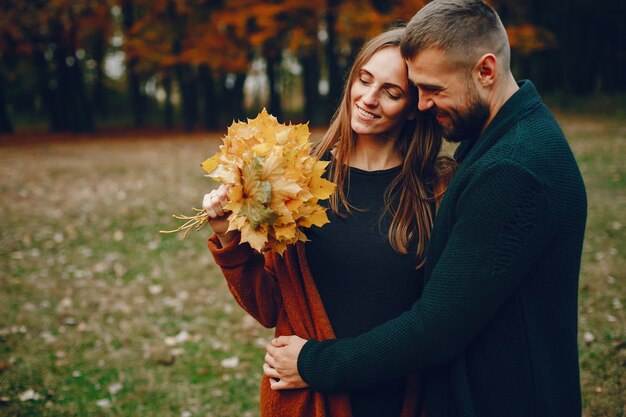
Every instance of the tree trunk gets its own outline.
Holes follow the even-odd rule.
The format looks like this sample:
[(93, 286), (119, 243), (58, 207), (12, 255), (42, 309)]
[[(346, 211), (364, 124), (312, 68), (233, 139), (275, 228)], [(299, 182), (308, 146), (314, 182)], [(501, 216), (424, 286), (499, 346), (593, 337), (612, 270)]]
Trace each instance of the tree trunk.
[(202, 100), (204, 104), (203, 119), (205, 128), (211, 130), (219, 128), (219, 117), (220, 107), (217, 101), (217, 96), (214, 83), (213, 75), (210, 67), (206, 65), (201, 65), (198, 70), (198, 74), (200, 89), (202, 96)]
[(108, 112), (108, 106), (104, 82), (105, 78), (104, 69), (104, 58), (106, 51), (106, 45), (104, 35), (105, 34), (99, 33), (94, 40), (93, 54), (93, 58), (96, 62), (93, 95), (94, 108), (100, 116), (107, 116)]
[(172, 81), (171, 77), (168, 73), (163, 79), (162, 82), (165, 93), (164, 119), (164, 122), (166, 129), (171, 130), (174, 125), (174, 110), (172, 100)]
[(2, 78), (0, 78), (0, 132), (5, 134), (9, 133), (13, 133), (13, 127), (8, 114), (6, 100), (4, 92), (4, 83)]
[(309, 121), (311, 126), (317, 126), (319, 122), (317, 115), (320, 111), (319, 107), (320, 105), (318, 84), (320, 76), (319, 61), (316, 48), (311, 48), (308, 54), (304, 55), (301, 60), (303, 71), (304, 112), (305, 120)]
[(279, 51), (270, 51), (266, 57), (266, 69), (269, 85), (269, 113), (277, 118), (282, 120), (283, 115), (282, 114), (281, 97), (278, 88), (278, 73), (280, 62), (280, 55)]
[(337, 8), (340, 3), (340, 0), (328, 0), (328, 9), (326, 15), (326, 28), (328, 35), (326, 47), (326, 57), (328, 68), (329, 90), (327, 100), (331, 112), (334, 112), (338, 104), (342, 94), (343, 84), (343, 77), (339, 63), (339, 57), (336, 51), (337, 38), (336, 29), (336, 20)]
[[(197, 98), (195, 76), (193, 69), (189, 64), (182, 63), (178, 63), (174, 68), (179, 88), (182, 104), (182, 115), (184, 127), (187, 131), (193, 130), (197, 120)], [(184, 31), (182, 19), (177, 10), (177, 5), (175, 0), (169, 0), (167, 9), (168, 17), (173, 27), (173, 40), (171, 50), (173, 56), (179, 58), (182, 51), (182, 44), (184, 37)]]
[(51, 89), (51, 85), (53, 82), (47, 69), (48, 64), (43, 52), (39, 49), (36, 49), (33, 54), (34, 66), (36, 71), (37, 87), (43, 102), (43, 104), (49, 119), (49, 130), (55, 132), (63, 130), (63, 124), (61, 111), (60, 107), (56, 107), (55, 95), (55, 91)]
[(68, 113), (71, 131), (76, 132), (85, 132), (93, 130), (93, 121), (92, 117), (91, 106), (87, 99), (83, 74), (81, 66), (76, 54), (78, 42), (77, 24), (74, 15), (70, 12), (69, 20), (70, 24), (69, 30), (67, 34), (67, 45), (65, 49), (66, 54), (65, 61), (66, 68), (63, 74), (68, 77), (65, 84), (68, 87), (69, 99)]
[(182, 117), (185, 130), (189, 131), (193, 130), (197, 121), (197, 98), (195, 78), (193, 70), (190, 65), (180, 64), (181, 65), (176, 65), (175, 70), (180, 91), (182, 106)]
[[(144, 97), (141, 91), (141, 79), (136, 69), (138, 62), (137, 58), (129, 58), (126, 63), (126, 70), (128, 86), (128, 93), (130, 97), (132, 114), (133, 114), (133, 123), (134, 127), (142, 127), (145, 121), (144, 112)], [(126, 34), (127, 34), (135, 22), (134, 13), (134, 9), (132, 0), (122, 0), (123, 26)]]
[(246, 77), (246, 74), (235, 74), (235, 80), (232, 86), (228, 87), (226, 80), (227, 75), (222, 78), (222, 84), (225, 85), (224, 92), (224, 96), (227, 110), (224, 115), (224, 121), (226, 125), (230, 125), (234, 121), (240, 121), (245, 120), (246, 117), (244, 109), (244, 93), (243, 89)]
[(53, 89), (54, 105), (58, 112), (59, 122), (59, 131), (65, 131), (70, 130), (69, 100), (70, 94), (69, 77), (66, 63), (67, 51), (62, 40), (62, 25), (57, 23), (54, 37), (56, 46), (54, 53), (56, 72), (56, 88)]

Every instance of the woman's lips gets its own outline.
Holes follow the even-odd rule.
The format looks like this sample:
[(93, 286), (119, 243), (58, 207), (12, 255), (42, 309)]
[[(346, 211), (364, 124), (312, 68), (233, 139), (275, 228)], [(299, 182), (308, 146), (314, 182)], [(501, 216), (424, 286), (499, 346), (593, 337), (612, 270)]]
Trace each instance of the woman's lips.
[(358, 114), (363, 118), (368, 120), (372, 120), (380, 117), (363, 109), (357, 105), (355, 105)]

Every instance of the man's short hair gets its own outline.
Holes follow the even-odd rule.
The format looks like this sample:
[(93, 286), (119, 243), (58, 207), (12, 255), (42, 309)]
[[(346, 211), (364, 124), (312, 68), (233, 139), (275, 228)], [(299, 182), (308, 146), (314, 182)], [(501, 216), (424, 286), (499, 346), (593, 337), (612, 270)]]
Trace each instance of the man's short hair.
[(421, 9), (409, 22), (400, 46), (402, 55), (406, 59), (411, 59), (422, 51), (431, 48), (439, 49), (455, 60), (460, 67), (473, 66), (480, 57), (487, 53), (493, 53), (504, 68), (509, 70), (510, 60), (510, 47), (505, 29), (496, 11), (482, 0), (433, 0)]

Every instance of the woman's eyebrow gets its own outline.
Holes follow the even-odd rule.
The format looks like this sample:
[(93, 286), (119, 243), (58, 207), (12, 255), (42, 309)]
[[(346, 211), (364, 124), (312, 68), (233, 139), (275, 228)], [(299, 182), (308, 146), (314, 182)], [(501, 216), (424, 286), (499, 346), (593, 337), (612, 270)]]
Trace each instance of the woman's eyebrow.
[[(405, 91), (401, 86), (390, 82), (387, 82), (382, 85), (385, 87), (389, 87), (396, 88), (402, 91), (403, 92)], [(364, 73), (370, 76), (370, 77), (375, 78), (372, 73), (365, 69), (366, 68), (361, 68), (360, 73)]]

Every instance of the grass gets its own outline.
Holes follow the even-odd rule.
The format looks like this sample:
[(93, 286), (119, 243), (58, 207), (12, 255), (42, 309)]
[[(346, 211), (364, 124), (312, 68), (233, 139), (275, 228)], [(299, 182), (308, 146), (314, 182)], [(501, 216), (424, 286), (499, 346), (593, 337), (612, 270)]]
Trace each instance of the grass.
[[(78, 136), (0, 146), (0, 416), (258, 416), (258, 388), (265, 345), (272, 334), (244, 314), (231, 297), (205, 245), (209, 230), (191, 234), (185, 242), (175, 235), (158, 235), (158, 230), (176, 227), (172, 213), (191, 213), (191, 207), (201, 204), (202, 195), (214, 186), (202, 174), (198, 164), (216, 150), (220, 135), (173, 135), (166, 137), (87, 138)], [(626, 128), (616, 118), (562, 114), (558, 116), (570, 141), (586, 181), (589, 198), (589, 215), (580, 284), (580, 357), (585, 416), (626, 416), (626, 302), (626, 217), (626, 168), (623, 156), (626, 152)]]
[(626, 416), (626, 314), (623, 307), (626, 302), (626, 216), (626, 163), (624, 159), (626, 148), (626, 128), (622, 121), (610, 118), (605, 120), (589, 119), (572, 115), (561, 117), (561, 123), (572, 145), (586, 183), (589, 209), (580, 280), (579, 303), (579, 337), (582, 391), (586, 416)]

